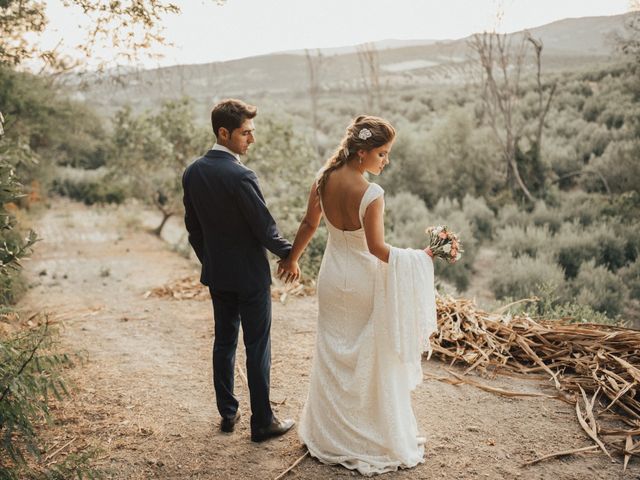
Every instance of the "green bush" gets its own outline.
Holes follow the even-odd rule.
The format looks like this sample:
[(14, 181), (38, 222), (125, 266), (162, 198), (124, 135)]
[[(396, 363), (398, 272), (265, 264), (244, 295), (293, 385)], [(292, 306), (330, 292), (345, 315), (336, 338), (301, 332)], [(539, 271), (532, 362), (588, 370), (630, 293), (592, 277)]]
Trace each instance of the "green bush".
[[(19, 270), (11, 269), (5, 274), (0, 276), (0, 305), (4, 306), (11, 305), (15, 305), (18, 301), (27, 291), (27, 284), (24, 277)], [(0, 308), (1, 312), (5, 308)]]
[(629, 290), (629, 297), (640, 301), (640, 258), (631, 264), (625, 267), (618, 272), (620, 276)]
[(601, 221), (603, 210), (607, 203), (607, 199), (596, 194), (590, 194), (580, 190), (563, 193), (559, 199), (559, 206), (558, 213), (560, 218), (565, 222), (573, 222), (577, 221), (580, 225), (587, 226)]
[(515, 226), (523, 228), (530, 223), (528, 215), (524, 212), (514, 203), (509, 203), (504, 206), (498, 211), (496, 225), (498, 227)]
[(490, 240), (493, 236), (493, 232), (495, 216), (493, 212), (488, 206), (484, 198), (476, 198), (468, 194), (462, 199), (462, 209), (465, 216), (472, 224), (474, 237), (479, 240)]
[[(601, 157), (594, 158), (588, 166), (601, 174), (607, 181), (612, 192), (617, 193), (621, 193), (629, 191), (638, 191), (638, 185), (640, 185), (640, 163), (638, 159), (640, 155), (640, 145), (636, 138), (610, 142)], [(604, 185), (599, 177), (593, 175), (588, 178), (584, 178), (583, 185), (588, 191), (599, 192), (604, 192)]]
[(586, 232), (584, 228), (575, 222), (573, 223), (564, 223), (558, 233), (554, 238), (551, 248), (554, 252), (555, 258), (564, 271), (566, 279), (571, 279), (577, 276), (583, 262), (593, 259), (598, 255), (599, 249), (598, 241), (597, 237)]
[(54, 179), (51, 186), (52, 193), (68, 197), (75, 200), (83, 202), (87, 205), (102, 204), (121, 204), (126, 198), (126, 192), (123, 186), (104, 181), (86, 180), (58, 179)]
[(403, 192), (385, 199), (385, 228), (386, 236), (385, 240), (391, 245), (402, 248), (425, 248), (427, 241), (425, 230), (427, 227), (433, 224), (430, 213), (422, 199), (415, 195), (407, 192)]
[(328, 232), (324, 225), (320, 225), (314, 236), (310, 242), (300, 262), (300, 267), (302, 272), (306, 279), (316, 279), (322, 260), (326, 246)]
[(533, 225), (540, 227), (546, 227), (552, 235), (558, 232), (562, 224), (562, 219), (559, 213), (558, 209), (548, 207), (544, 201), (537, 201), (530, 216)]
[(61, 376), (62, 370), (73, 363), (68, 355), (56, 352), (54, 339), (56, 335), (50, 329), (48, 322), (45, 318), (40, 326), (25, 330), (0, 338), (0, 433), (2, 448), (0, 448), (0, 479), (17, 480), (27, 478), (49, 478), (53, 479), (84, 478), (97, 478), (101, 474), (89, 466), (89, 461), (94, 455), (94, 451), (86, 450), (79, 454), (70, 455), (43, 470), (31, 468), (27, 459), (32, 454), (36, 459), (40, 458), (41, 447), (37, 434), (38, 427), (51, 420), (50, 400), (52, 396), (59, 400), (68, 394), (67, 387)]
[(508, 226), (498, 231), (496, 235), (497, 243), (499, 251), (504, 255), (508, 255), (516, 258), (525, 255), (533, 258), (537, 257), (539, 252), (547, 250), (549, 245), (553, 240), (547, 226), (541, 227), (530, 226), (528, 227)]
[(584, 304), (589, 306), (595, 310), (603, 313), (612, 318), (616, 317), (622, 312), (628, 293), (628, 289), (623, 279), (609, 271), (604, 266), (596, 266), (595, 262), (592, 260), (581, 265), (578, 275), (572, 285), (575, 294), (576, 301), (580, 304)]
[(596, 122), (599, 118), (601, 114), (605, 110), (606, 106), (606, 101), (600, 96), (594, 96), (587, 99), (584, 104), (582, 110), (582, 115), (584, 119), (589, 122)]
[(532, 317), (537, 317), (545, 319), (566, 321), (584, 323), (593, 323), (610, 324), (615, 322), (604, 314), (596, 311), (588, 305), (576, 303), (574, 299), (566, 287), (559, 289), (552, 285), (546, 284), (539, 293), (535, 302), (521, 303), (519, 313), (524, 313)]
[(590, 229), (589, 234), (595, 236), (598, 247), (598, 251), (595, 260), (596, 265), (604, 265), (609, 271), (614, 272), (623, 266), (628, 263), (627, 254), (627, 240), (619, 234), (619, 230), (615, 224), (599, 224), (596, 228)]
[(549, 287), (558, 288), (564, 284), (564, 273), (551, 257), (539, 255), (536, 259), (525, 254), (514, 259), (509, 255), (503, 254), (497, 262), (490, 283), (490, 287), (497, 299), (511, 298), (515, 300), (543, 294)]

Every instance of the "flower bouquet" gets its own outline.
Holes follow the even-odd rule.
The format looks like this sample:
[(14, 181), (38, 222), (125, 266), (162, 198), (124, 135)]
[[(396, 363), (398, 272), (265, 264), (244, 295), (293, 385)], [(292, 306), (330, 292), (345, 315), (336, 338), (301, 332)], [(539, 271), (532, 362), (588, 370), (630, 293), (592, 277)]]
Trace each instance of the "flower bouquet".
[(426, 229), (426, 233), (429, 238), (429, 247), (434, 257), (441, 257), (449, 263), (454, 263), (460, 259), (463, 252), (462, 245), (457, 234), (449, 230), (447, 226), (433, 226)]

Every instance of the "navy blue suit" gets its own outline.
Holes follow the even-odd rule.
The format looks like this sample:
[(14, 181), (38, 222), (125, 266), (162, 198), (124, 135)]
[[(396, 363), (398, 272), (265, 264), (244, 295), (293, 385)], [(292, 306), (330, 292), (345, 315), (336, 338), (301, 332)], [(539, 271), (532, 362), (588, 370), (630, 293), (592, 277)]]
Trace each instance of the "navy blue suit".
[(252, 411), (251, 428), (262, 427), (271, 423), (273, 416), (269, 399), (271, 301), (270, 291), (271, 273), (266, 251), (270, 251), (281, 258), (287, 258), (292, 245), (279, 234), (274, 220), (268, 210), (255, 173), (237, 161), (233, 155), (223, 151), (211, 150), (186, 168), (182, 181), (184, 191), (185, 225), (189, 235), (189, 241), (202, 265), (201, 282), (209, 287), (213, 302), (215, 333), (213, 352), (214, 385), (218, 410), (222, 417), (234, 417), (238, 407), (238, 400), (233, 396), (235, 357), (240, 323), (247, 356), (247, 371)]

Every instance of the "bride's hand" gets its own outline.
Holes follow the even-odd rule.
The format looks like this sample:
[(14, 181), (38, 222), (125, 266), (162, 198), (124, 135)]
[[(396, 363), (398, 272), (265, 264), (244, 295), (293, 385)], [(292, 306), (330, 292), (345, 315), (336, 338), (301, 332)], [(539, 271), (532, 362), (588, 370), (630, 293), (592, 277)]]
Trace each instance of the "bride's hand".
[(425, 253), (433, 259), (433, 254), (430, 248), (431, 247), (428, 247), (424, 249)]
[(289, 283), (299, 279), (300, 275), (300, 269), (297, 261), (288, 259), (283, 259), (278, 262), (279, 265), (277, 274), (279, 279), (285, 281), (285, 283)]

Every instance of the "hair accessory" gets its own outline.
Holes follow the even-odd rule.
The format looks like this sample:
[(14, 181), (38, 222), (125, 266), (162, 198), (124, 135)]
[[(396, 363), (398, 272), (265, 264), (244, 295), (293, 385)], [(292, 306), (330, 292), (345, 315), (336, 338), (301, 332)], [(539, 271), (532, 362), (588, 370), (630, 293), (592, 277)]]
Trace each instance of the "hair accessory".
[(370, 130), (366, 128), (362, 128), (358, 134), (358, 138), (362, 140), (366, 140), (372, 136), (372, 134)]

